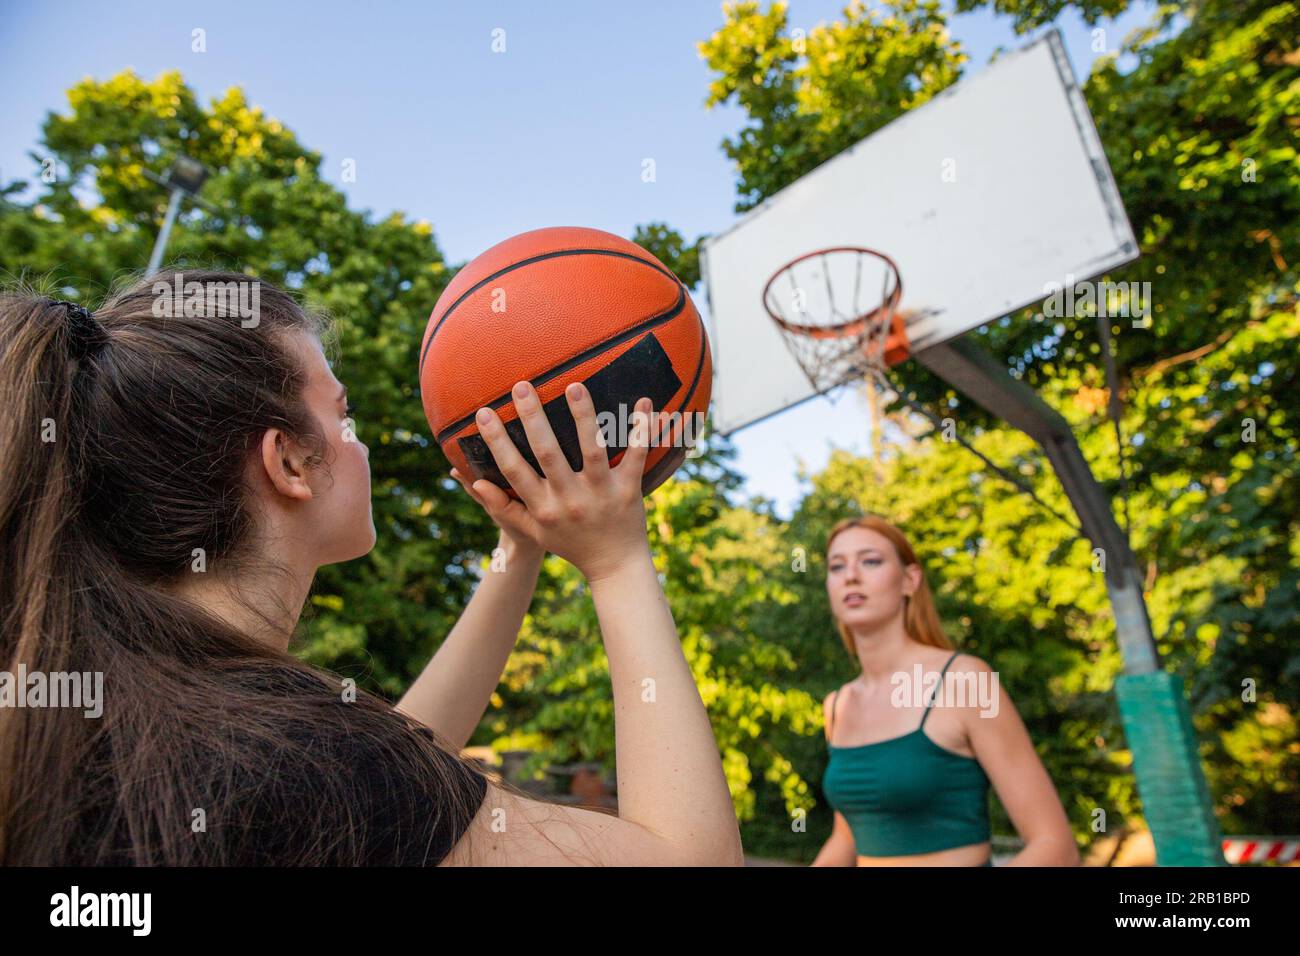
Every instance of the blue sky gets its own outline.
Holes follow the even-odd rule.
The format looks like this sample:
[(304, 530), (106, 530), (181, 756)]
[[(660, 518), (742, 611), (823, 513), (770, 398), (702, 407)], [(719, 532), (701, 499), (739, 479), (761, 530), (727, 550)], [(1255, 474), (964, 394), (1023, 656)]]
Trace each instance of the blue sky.
[[(66, 89), (86, 75), (101, 81), (128, 67), (147, 78), (178, 68), (204, 104), (233, 85), (243, 87), (249, 102), (293, 129), (303, 144), (323, 154), (323, 175), (346, 193), (351, 206), (381, 217), (395, 210), (430, 223), (448, 262), (460, 263), (514, 233), (549, 225), (587, 225), (630, 236), (638, 222), (665, 221), (690, 238), (720, 231), (734, 221), (734, 173), (719, 144), (744, 123), (740, 110), (702, 108), (711, 76), (695, 49), (723, 20), (719, 3), (696, 0), (652, 4), (603, 2), (321, 3), (67, 3), (10, 5), (0, 43), (0, 179), (34, 178), (37, 170), (27, 153), (38, 148), (39, 126), (48, 111), (67, 111)], [(773, 498), (784, 513), (801, 495), (795, 472), (801, 460), (813, 471), (826, 462), (832, 446), (867, 452), (868, 416), (858, 395), (848, 391), (832, 405), (819, 398), (733, 436), (749, 492)], [(967, 76), (981, 69), (997, 46), (1016, 48), (1032, 38), (1014, 36), (1009, 19), (984, 12), (953, 17), (950, 28), (970, 57)], [(1071, 12), (1059, 21), (1077, 76), (1082, 79), (1093, 61), (1090, 28)], [(838, 16), (844, 3), (792, 0), (789, 21), (805, 29)], [(1110, 49), (1149, 18), (1147, 5), (1105, 25)], [(207, 52), (191, 51), (191, 32), (205, 30)], [(642, 182), (642, 161), (655, 159), (656, 182)], [(506, 52), (492, 52), (493, 30), (505, 30)], [(355, 160), (356, 182), (341, 182), (343, 162)]]

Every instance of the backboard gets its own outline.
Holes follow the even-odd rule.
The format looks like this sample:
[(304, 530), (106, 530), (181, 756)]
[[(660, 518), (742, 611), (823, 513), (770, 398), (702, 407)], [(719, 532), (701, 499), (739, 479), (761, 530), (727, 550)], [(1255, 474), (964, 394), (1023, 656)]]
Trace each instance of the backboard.
[[(765, 309), (763, 293), (774, 272), (794, 258), (830, 246), (868, 247), (889, 256), (901, 275), (901, 312), (911, 353), (952, 338), (1043, 299), (1057, 285), (1083, 281), (1136, 258), (1139, 252), (1093, 123), (1057, 32), (1053, 31), (1019, 51), (1007, 55), (819, 166), (702, 244), (702, 269), (707, 288), (715, 372), (713, 427), (724, 436), (817, 394)], [(817, 308), (830, 306), (820, 281), (802, 291)], [(835, 287), (871, 286), (872, 278), (839, 276)]]

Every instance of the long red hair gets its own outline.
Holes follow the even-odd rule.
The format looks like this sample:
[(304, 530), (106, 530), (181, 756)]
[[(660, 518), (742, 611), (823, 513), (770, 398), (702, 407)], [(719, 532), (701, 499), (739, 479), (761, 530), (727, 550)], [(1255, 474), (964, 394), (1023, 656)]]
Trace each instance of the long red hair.
[[(831, 530), (826, 547), (827, 555), (837, 535), (852, 528), (863, 528), (880, 534), (890, 541), (903, 566), (914, 564), (921, 569), (920, 584), (913, 594), (905, 598), (904, 625), (907, 635), (919, 643), (955, 651), (955, 646), (945, 633), (924, 570), (906, 536), (895, 526), (876, 514), (842, 519)], [(856, 658), (856, 649), (851, 630), (836, 618), (836, 625), (849, 656)]]

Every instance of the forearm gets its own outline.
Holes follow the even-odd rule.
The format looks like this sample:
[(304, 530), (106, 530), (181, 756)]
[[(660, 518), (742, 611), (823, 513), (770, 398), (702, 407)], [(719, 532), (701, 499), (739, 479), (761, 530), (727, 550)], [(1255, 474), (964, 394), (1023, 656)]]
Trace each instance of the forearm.
[(1081, 862), (1077, 845), (1072, 836), (1067, 833), (1064, 837), (1042, 837), (1029, 840), (1022, 849), (1003, 865), (1021, 867), (1051, 867), (1078, 866)]
[(505, 548), (505, 570), (486, 572), (461, 616), (425, 669), (398, 703), (397, 707), (436, 731), (453, 747), (464, 747), (480, 721), (516, 641), (524, 617), (531, 602), (544, 553), (534, 548), (517, 549), (503, 538), (500, 546)]
[(700, 694), (683, 654), (676, 627), (647, 549), (606, 577), (589, 582), (609, 662), (615, 710), (615, 736), (620, 817), (639, 824), (702, 862), (735, 863), (742, 861), (738, 826), (715, 741)]
[(822, 868), (833, 867), (847, 867), (856, 866), (856, 856), (846, 855), (841, 851), (830, 847), (823, 847), (819, 854), (809, 866)]
[(856, 866), (857, 860), (856, 848), (851, 842), (847, 844), (833, 835), (825, 843), (814, 860), (810, 865), (817, 867), (845, 867)]

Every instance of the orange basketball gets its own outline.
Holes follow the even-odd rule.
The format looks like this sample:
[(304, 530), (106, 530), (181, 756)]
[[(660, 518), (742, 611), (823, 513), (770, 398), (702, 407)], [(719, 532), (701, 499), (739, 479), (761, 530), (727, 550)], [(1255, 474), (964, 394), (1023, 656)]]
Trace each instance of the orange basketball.
[(513, 383), (527, 379), (537, 391), (560, 446), (573, 469), (582, 469), (580, 442), (564, 393), (569, 382), (583, 382), (592, 397), (613, 466), (626, 450), (636, 400), (648, 395), (659, 419), (646, 462), (641, 489), (648, 494), (676, 471), (699, 432), (711, 396), (712, 364), (705, 328), (683, 284), (654, 256), (628, 240), (600, 230), (578, 227), (553, 227), (526, 232), (495, 245), (462, 268), (435, 303), (420, 349), (419, 381), (424, 409), (433, 435), (451, 463), (471, 481), (486, 478), (516, 497), (476, 427), (475, 414), (482, 405), (494, 408), (523, 457), (542, 475), (510, 396)]

